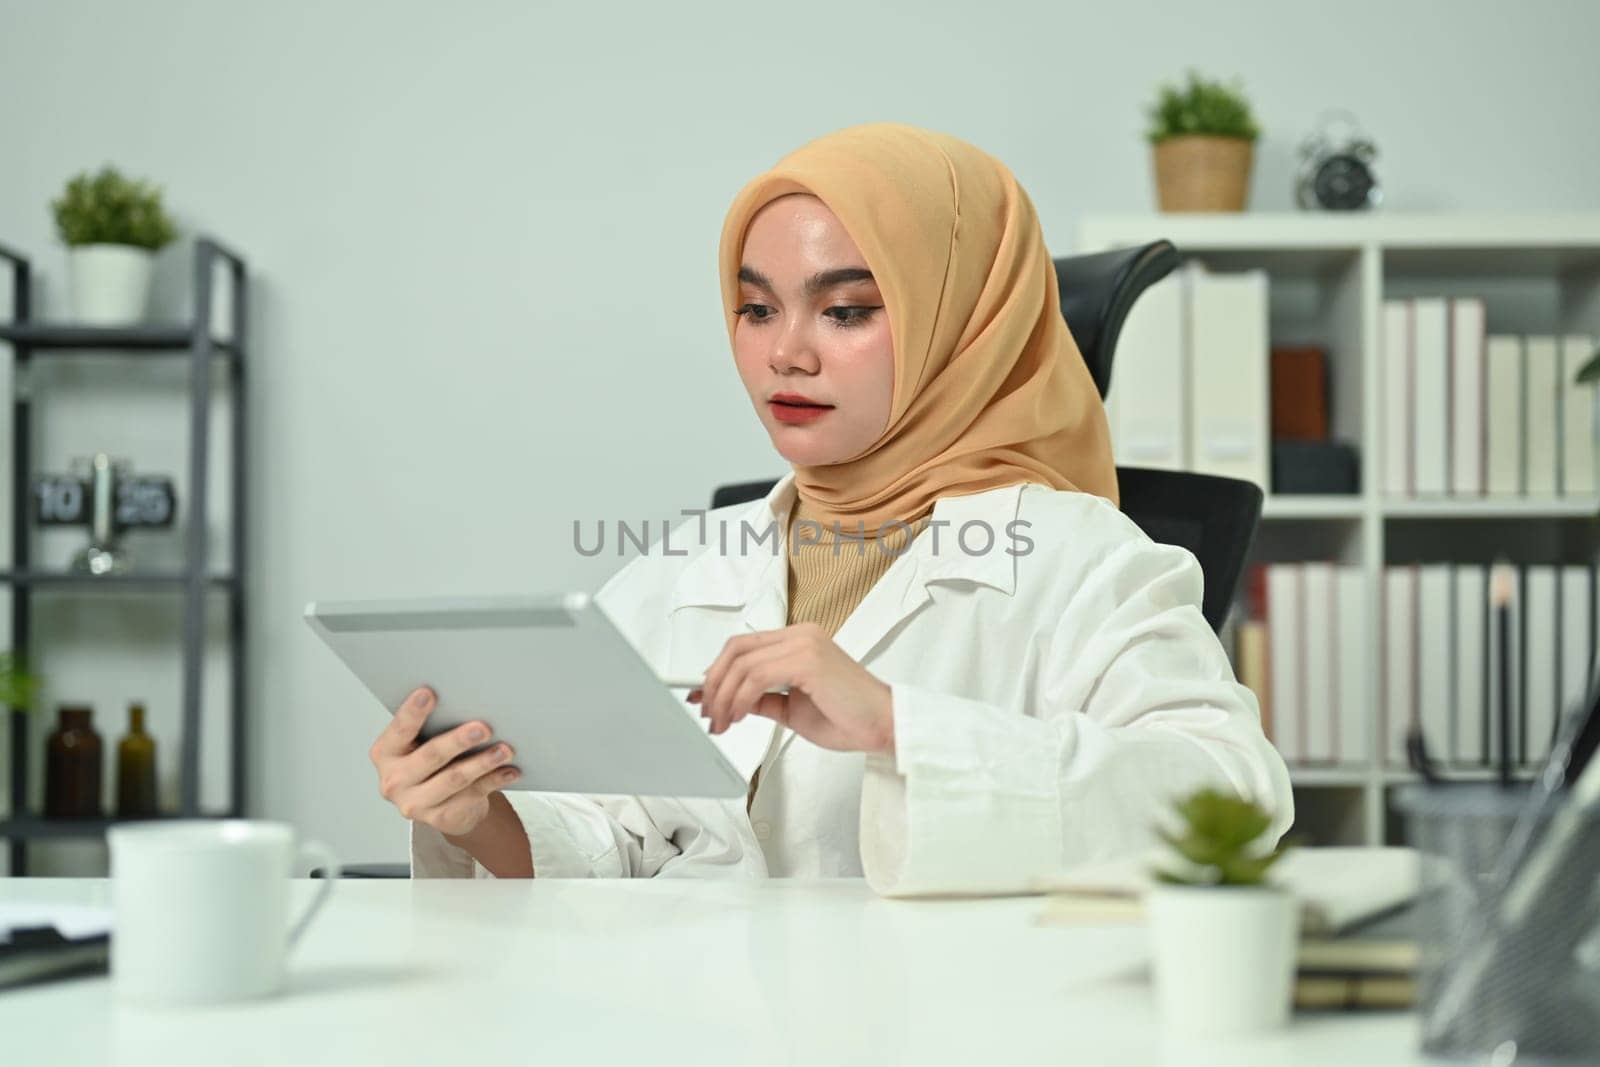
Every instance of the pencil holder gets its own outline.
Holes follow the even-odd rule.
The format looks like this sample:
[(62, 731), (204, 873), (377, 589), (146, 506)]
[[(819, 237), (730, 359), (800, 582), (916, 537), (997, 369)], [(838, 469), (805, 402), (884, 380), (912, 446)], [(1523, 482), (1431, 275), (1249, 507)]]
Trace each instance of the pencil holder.
[(1418, 997), (1422, 1050), (1429, 1054), (1476, 1057), (1493, 1053), (1495, 1062), (1600, 1063), (1600, 924), (1597, 920), (1597, 865), (1600, 861), (1600, 819), (1557, 799), (1534, 815), (1527, 786), (1473, 785), (1407, 787), (1398, 793), (1395, 803), (1407, 820), (1407, 840), (1420, 851), (1422, 865), (1415, 928), (1419, 950)]

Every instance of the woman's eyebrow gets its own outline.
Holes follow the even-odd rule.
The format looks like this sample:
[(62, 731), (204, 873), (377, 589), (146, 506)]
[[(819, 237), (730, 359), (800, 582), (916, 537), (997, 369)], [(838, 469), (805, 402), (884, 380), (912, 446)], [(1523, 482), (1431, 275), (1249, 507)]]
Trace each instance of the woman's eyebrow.
[[(870, 270), (863, 268), (848, 267), (829, 270), (817, 273), (807, 280), (804, 286), (804, 295), (813, 296), (836, 285), (865, 281), (870, 282), (875, 280)], [(762, 287), (770, 292), (775, 292), (774, 286), (764, 274), (748, 266), (741, 266), (738, 276), (739, 280)]]

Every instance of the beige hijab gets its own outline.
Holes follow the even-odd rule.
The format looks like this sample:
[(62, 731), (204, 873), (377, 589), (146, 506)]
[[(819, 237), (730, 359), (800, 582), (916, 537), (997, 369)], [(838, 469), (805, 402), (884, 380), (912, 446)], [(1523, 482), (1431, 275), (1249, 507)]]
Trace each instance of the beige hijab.
[(943, 133), (895, 123), (871, 123), (846, 128), (804, 144), (737, 193), (723, 225), (719, 256), (722, 298), (731, 342), (735, 328), (744, 237), (752, 217), (768, 203), (788, 193), (812, 193), (827, 205), (859, 247), (883, 294), (894, 346), (895, 376), (889, 423), (880, 438), (855, 458), (825, 466), (795, 466), (797, 492), (819, 522), (873, 535), (888, 521), (909, 522), (928, 513), (937, 499), (1027, 481), (1119, 500), (1106, 415), (1094, 383), (1060, 312), (1056, 276), (1032, 202), (1005, 165), (971, 145)]

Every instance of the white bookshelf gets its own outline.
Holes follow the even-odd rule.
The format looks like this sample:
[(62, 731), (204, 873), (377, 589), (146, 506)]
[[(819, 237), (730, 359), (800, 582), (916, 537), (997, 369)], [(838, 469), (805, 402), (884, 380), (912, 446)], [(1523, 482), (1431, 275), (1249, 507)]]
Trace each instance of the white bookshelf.
[[(1477, 296), (1485, 301), (1488, 333), (1600, 335), (1600, 214), (1399, 214), (1376, 212), (1353, 215), (1311, 213), (1106, 215), (1085, 217), (1079, 226), (1078, 251), (1091, 252), (1166, 239), (1214, 271), (1264, 269), (1269, 275), (1269, 318), (1272, 343), (1318, 343), (1328, 352), (1333, 436), (1358, 445), (1362, 491), (1352, 496), (1267, 495), (1253, 556), (1257, 562), (1326, 559), (1362, 567), (1367, 585), (1368, 663), (1379, 664), (1381, 578), (1385, 564), (1433, 559), (1486, 563), (1501, 553), (1530, 562), (1595, 562), (1600, 556), (1600, 498), (1441, 497), (1394, 499), (1381, 493), (1381, 313), (1384, 299), (1424, 296)], [(1375, 756), (1356, 766), (1292, 765), (1300, 827), (1321, 843), (1380, 843), (1396, 839), (1388, 813), (1391, 790), (1417, 780), (1411, 770), (1383, 763), (1381, 679), (1375, 667), (1367, 681), (1364, 710)], [(1451, 777), (1489, 779), (1489, 772), (1470, 768)]]

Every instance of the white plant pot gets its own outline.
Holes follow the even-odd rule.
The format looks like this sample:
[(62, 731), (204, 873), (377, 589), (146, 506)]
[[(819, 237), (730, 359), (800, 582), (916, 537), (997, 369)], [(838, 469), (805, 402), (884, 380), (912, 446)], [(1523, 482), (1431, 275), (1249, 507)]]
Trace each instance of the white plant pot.
[(144, 318), (150, 285), (153, 255), (149, 250), (126, 245), (92, 244), (72, 247), (68, 252), (69, 293), (71, 316), (75, 321), (92, 325), (126, 325), (140, 322)]
[(1161, 1016), (1170, 1033), (1188, 1037), (1213, 1038), (1241, 1036), (1282, 1027), (1287, 1021), (1292, 1000), (1300, 922), (1299, 903), (1291, 893), (1274, 887), (1196, 887), (1159, 885), (1149, 890), (1146, 906), (1156, 998)]

